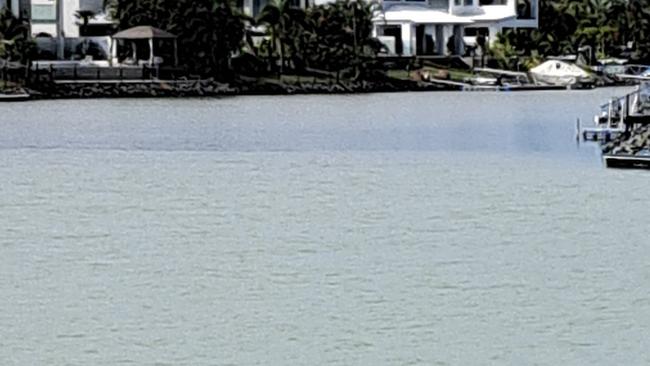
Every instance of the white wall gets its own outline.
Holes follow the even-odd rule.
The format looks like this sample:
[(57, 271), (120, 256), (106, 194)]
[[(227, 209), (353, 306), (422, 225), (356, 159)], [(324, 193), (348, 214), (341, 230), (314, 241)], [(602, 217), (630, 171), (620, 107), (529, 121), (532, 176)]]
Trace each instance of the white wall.
[(32, 35), (36, 35), (40, 33), (45, 33), (49, 34), (54, 37), (56, 37), (57, 33), (57, 28), (55, 23), (36, 23), (31, 25), (31, 29)]
[(415, 33), (413, 29), (413, 25), (410, 23), (401, 23), (401, 33), (403, 52), (403, 56), (409, 56), (415, 53), (414, 43)]
[(19, 16), (19, 0), (8, 0), (11, 1), (11, 5), (12, 11), (14, 14), (14, 15)]
[(78, 20), (75, 15), (76, 11), (78, 11), (80, 5), (79, 0), (58, 0), (63, 2), (63, 15), (62, 13), (63, 31), (66, 37), (79, 37), (79, 27), (77, 24)]

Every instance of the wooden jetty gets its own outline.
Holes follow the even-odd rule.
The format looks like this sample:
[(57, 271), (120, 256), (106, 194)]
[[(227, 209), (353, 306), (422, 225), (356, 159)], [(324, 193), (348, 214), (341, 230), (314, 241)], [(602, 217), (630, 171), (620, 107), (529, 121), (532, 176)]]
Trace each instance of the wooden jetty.
[(469, 83), (433, 78), (429, 78), (427, 81), (431, 83), (442, 85), (451, 89), (454, 89), (462, 91), (501, 91), (505, 92), (512, 91), (537, 91), (560, 90), (570, 89), (564, 86), (546, 85), (525, 84), (519, 85), (478, 85)]
[(31, 99), (30, 95), (26, 93), (19, 93), (15, 94), (0, 94), (0, 102), (15, 102), (26, 101)]
[(620, 120), (627, 130), (640, 126), (650, 124), (650, 77), (631, 75), (618, 75), (617, 77), (624, 80), (632, 80), (640, 82), (636, 90), (618, 99), (618, 106), (615, 105), (616, 100), (612, 99), (609, 104), (609, 114), (615, 113), (614, 108), (617, 108)]
[(632, 169), (650, 169), (650, 156), (628, 155), (617, 155), (610, 154), (602, 156), (607, 168)]
[(650, 169), (650, 77), (619, 75), (623, 79), (632, 79), (640, 82), (636, 90), (622, 97), (613, 98), (606, 104), (602, 106), (599, 114), (595, 116), (594, 120), (596, 127), (582, 129), (582, 137), (587, 141), (598, 141), (602, 143), (604, 165), (608, 168), (641, 169)]
[(590, 127), (582, 129), (582, 137), (584, 141), (591, 141), (608, 142), (613, 140), (621, 136), (624, 132), (623, 130), (604, 127)]
[(601, 106), (599, 114), (594, 117), (594, 127), (586, 127), (582, 129), (580, 135), (586, 141), (591, 141), (606, 142), (611, 141), (642, 126), (650, 125), (650, 78), (646, 77), (629, 75), (618, 75), (622, 79), (632, 79), (640, 83), (636, 91), (623, 96), (610, 99), (608, 103)]

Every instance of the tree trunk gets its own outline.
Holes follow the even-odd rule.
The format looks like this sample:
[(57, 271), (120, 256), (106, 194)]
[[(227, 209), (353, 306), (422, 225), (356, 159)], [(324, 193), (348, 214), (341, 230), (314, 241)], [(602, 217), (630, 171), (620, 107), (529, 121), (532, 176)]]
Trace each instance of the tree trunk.
[(283, 42), (279, 39), (281, 38), (277, 37), (278, 46), (280, 61), (280, 74), (282, 75), (284, 72), (284, 67), (285, 63), (284, 56), (284, 47)]

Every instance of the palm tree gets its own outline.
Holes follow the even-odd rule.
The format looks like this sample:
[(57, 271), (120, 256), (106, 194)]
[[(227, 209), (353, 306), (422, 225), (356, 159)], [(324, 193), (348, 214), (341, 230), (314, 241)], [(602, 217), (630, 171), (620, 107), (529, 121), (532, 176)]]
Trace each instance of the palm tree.
[(20, 62), (24, 64), (29, 64), (34, 49), (34, 45), (29, 36), (30, 31), (29, 24), (24, 20), (16, 18), (11, 11), (3, 7), (0, 11), (0, 59), (4, 59), (10, 61)]
[(113, 0), (113, 8), (119, 23), (119, 29), (125, 29), (139, 25), (150, 25), (169, 31), (177, 36), (179, 49), (183, 51), (179, 53), (179, 62), (190, 74), (223, 78), (229, 77), (230, 59), (233, 53), (239, 51), (244, 37), (244, 25), (241, 18), (234, 10), (230, 0)]
[(279, 55), (280, 63), (280, 74), (283, 74), (286, 66), (287, 56), (287, 52), (291, 52), (291, 56), (295, 57), (302, 53), (302, 35), (306, 32), (310, 31), (306, 17), (305, 11), (299, 7), (293, 6), (291, 0), (273, 0), (264, 7), (256, 19), (257, 24), (265, 25), (270, 33), (272, 48)]

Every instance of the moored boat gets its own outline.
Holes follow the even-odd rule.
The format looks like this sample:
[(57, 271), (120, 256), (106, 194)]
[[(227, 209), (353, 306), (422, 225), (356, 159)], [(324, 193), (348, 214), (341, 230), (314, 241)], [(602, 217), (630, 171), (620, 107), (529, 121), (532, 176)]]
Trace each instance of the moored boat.
[(13, 102), (26, 101), (30, 99), (31, 97), (29, 94), (25, 93), (6, 94), (0, 93), (0, 102)]

